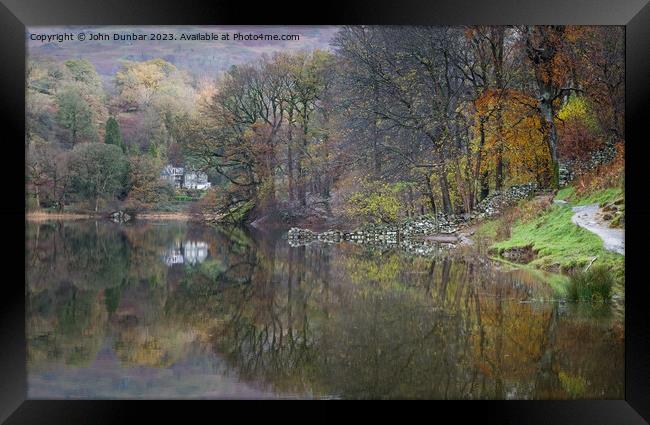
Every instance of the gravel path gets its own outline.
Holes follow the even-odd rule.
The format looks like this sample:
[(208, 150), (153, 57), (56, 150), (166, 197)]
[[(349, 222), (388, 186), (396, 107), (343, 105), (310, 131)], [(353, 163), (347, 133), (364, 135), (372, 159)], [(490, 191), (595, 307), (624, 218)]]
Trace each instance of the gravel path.
[(573, 223), (590, 231), (598, 235), (603, 240), (605, 249), (611, 251), (624, 255), (624, 229), (609, 228), (608, 223), (601, 220), (598, 214), (599, 208), (598, 203), (589, 205), (574, 207), (572, 209), (575, 213), (572, 218)]

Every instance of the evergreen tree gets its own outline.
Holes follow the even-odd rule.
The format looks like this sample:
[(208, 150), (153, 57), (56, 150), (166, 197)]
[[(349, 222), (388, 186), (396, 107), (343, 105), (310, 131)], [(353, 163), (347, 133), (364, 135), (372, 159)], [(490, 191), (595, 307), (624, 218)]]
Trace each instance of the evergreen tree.
[(124, 153), (126, 148), (120, 133), (119, 124), (115, 118), (111, 116), (107, 119), (105, 130), (105, 143), (115, 145), (121, 148)]

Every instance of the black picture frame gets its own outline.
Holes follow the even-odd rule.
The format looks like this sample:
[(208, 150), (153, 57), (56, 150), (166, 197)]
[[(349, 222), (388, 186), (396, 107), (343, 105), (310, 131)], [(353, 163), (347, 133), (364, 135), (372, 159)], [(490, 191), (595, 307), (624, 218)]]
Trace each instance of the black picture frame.
[[(81, 0), (2, 0), (0, 7), (0, 59), (0, 107), (3, 169), (5, 177), (0, 204), (0, 216), (5, 226), (1, 257), (5, 265), (17, 272), (11, 277), (6, 273), (2, 283), (0, 319), (0, 420), (10, 424), (126, 423), (133, 419), (136, 411), (169, 418), (180, 415), (185, 423), (192, 423), (188, 415), (220, 411), (204, 404), (193, 404), (190, 413), (186, 404), (168, 403), (135, 404), (123, 401), (62, 401), (26, 400), (24, 251), (20, 250), (25, 240), (24, 185), (19, 176), (24, 176), (24, 158), (25, 62), (25, 27), (40, 25), (162, 25), (287, 24), (296, 25), (375, 24), (565, 24), (624, 25), (626, 29), (626, 217), (627, 225), (626, 242), (625, 400), (561, 401), (513, 401), (436, 403), (435, 408), (419, 406), (417, 414), (441, 415), (441, 411), (452, 415), (455, 423), (473, 417), (477, 423), (524, 424), (640, 424), (650, 422), (650, 363), (647, 351), (650, 340), (648, 329), (647, 285), (642, 270), (650, 208), (644, 178), (644, 159), (650, 141), (644, 128), (650, 118), (650, 0), (495, 0), (480, 2), (469, 0), (419, 1), (332, 2), (313, 4), (287, 1), (253, 5), (239, 1), (180, 2), (171, 0), (144, 1), (124, 0), (87, 1)], [(270, 415), (290, 411), (281, 405), (262, 409), (236, 409), (248, 417), (254, 411)], [(393, 409), (381, 407), (363, 410), (379, 418)], [(328, 409), (318, 419), (338, 418)], [(304, 16), (290, 16), (289, 11), (302, 11)], [(293, 419), (312, 419), (312, 415)]]

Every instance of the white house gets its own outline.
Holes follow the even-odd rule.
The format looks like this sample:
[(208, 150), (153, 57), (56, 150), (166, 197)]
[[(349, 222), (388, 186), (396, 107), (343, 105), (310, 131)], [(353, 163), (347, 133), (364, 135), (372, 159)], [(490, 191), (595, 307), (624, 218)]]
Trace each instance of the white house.
[(211, 187), (211, 183), (209, 181), (206, 173), (198, 171), (186, 171), (184, 167), (175, 167), (169, 164), (165, 166), (161, 172), (161, 178), (171, 184), (176, 188), (180, 189), (180, 188), (200, 190), (205, 190)]
[(162, 169), (161, 174), (161, 178), (171, 184), (176, 188), (181, 188), (183, 183), (184, 167), (174, 167), (168, 164)]
[(208, 181), (207, 174), (203, 172), (188, 172), (184, 175), (183, 186), (185, 188), (190, 189), (207, 190), (212, 184)]
[(202, 241), (194, 241), (188, 240), (183, 242), (177, 241), (163, 253), (162, 258), (166, 265), (171, 266), (175, 264), (182, 264), (186, 263), (192, 265), (203, 262), (207, 257), (209, 252), (207, 243)]

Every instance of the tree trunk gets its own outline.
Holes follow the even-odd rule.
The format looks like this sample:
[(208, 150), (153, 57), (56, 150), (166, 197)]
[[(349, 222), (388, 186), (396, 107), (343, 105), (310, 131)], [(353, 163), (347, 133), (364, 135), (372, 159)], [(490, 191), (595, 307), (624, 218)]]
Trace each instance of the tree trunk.
[(470, 197), (463, 178), (458, 157), (457, 156), (454, 160), (455, 173), (455, 177), (457, 189), (461, 197), (463, 204), (464, 212), (470, 212), (471, 207), (470, 206)]
[(427, 195), (429, 199), (432, 212), (434, 215), (438, 212), (437, 211), (435, 200), (430, 179), (431, 179), (430, 175), (425, 177), (425, 182), (427, 190)]
[(476, 161), (474, 177), (474, 182), (480, 182), (480, 192), (478, 196), (474, 200), (477, 205), (479, 201), (484, 199), (487, 195), (489, 191), (489, 187), (487, 187), (487, 171), (482, 176), (480, 172), (482, 160), (482, 151), (485, 141), (485, 135), (484, 120), (482, 117), (479, 122), (479, 131), (480, 135), (479, 148), (476, 154)]
[(488, 171), (484, 171), (481, 176), (480, 187), (481, 185), (480, 200), (481, 201), (486, 198), (489, 194), (489, 175)]
[(287, 156), (288, 168), (287, 166), (288, 174), (288, 189), (289, 201), (292, 202), (294, 201), (294, 187), (293, 164), (293, 157), (291, 145), (289, 143), (287, 150)]
[(373, 151), (374, 171), (375, 175), (378, 176), (381, 174), (381, 164), (379, 158), (377, 143), (377, 141), (376, 136), (373, 140)]
[(497, 149), (497, 157), (495, 177), (495, 190), (500, 191), (503, 186), (503, 159), (502, 150), (500, 146)]
[[(503, 81), (503, 55), (505, 31), (505, 27), (501, 26), (493, 27), (494, 35), (494, 43), (492, 43), (492, 53), (494, 65), (494, 73), (495, 89), (502, 93), (505, 88)], [(501, 105), (502, 99), (499, 99), (495, 112), (496, 125), (497, 135), (496, 133), (497, 140), (496, 153), (495, 188), (498, 192), (502, 189), (504, 180), (503, 155), (505, 139), (503, 133), (503, 123)]]
[(449, 215), (453, 214), (453, 207), (450, 199), (449, 188), (448, 180), (443, 166), (443, 172), (439, 174), (439, 183), (441, 191), (444, 212)]
[(450, 197), (449, 189), (449, 185), (446, 173), (446, 162), (443, 154), (439, 152), (438, 155), (439, 164), (440, 164), (438, 171), (438, 180), (441, 192), (444, 213), (449, 214), (447, 215), (453, 214), (453, 208)]
[(306, 154), (308, 146), (308, 137), (307, 139), (308, 131), (307, 119), (306, 115), (303, 117), (304, 123), (303, 123), (302, 146), (302, 151), (300, 155), (300, 175), (301, 177), (299, 195), (301, 204), (303, 207), (307, 205), (306, 195), (307, 189), (307, 174), (305, 170), (305, 162)]
[(410, 184), (408, 187), (408, 213), (409, 217), (415, 217), (415, 209), (413, 199), (414, 198), (413, 193), (412, 187)]
[[(526, 36), (527, 54), (533, 65), (533, 69), (540, 96), (539, 103), (539, 109), (542, 121), (545, 138), (550, 154), (551, 169), (550, 174), (550, 187), (559, 188), (559, 167), (557, 149), (557, 142), (558, 138), (554, 118), (553, 99), (559, 88), (554, 85), (553, 78), (553, 62), (558, 53), (558, 47), (553, 35), (558, 38), (563, 36), (564, 26), (548, 26), (536, 27), (528, 26)], [(535, 29), (541, 36), (541, 41), (536, 45), (534, 38)]]
[[(373, 116), (372, 123), (372, 133), (373, 141), (372, 139), (373, 155), (373, 169), (376, 177), (381, 174), (381, 164), (380, 160), (378, 143), (377, 142), (379, 138), (379, 128), (377, 124), (377, 116)], [(375, 104), (379, 103), (377, 86), (373, 82), (373, 92)]]
[(268, 152), (269, 152), (267, 161), (269, 185), (268, 194), (268, 206), (272, 208), (275, 204), (276, 197), (275, 190), (275, 176), (276, 156), (274, 147), (273, 143), (270, 139), (267, 143)]
[(546, 142), (550, 153), (551, 165), (550, 187), (556, 189), (559, 187), (559, 165), (557, 149), (557, 139), (558, 141), (557, 130), (554, 121), (554, 114), (551, 96), (550, 88), (546, 88), (542, 95), (542, 99), (540, 103), (540, 110), (543, 118)]
[(292, 127), (291, 120), (292, 116), (290, 114), (289, 121), (288, 139), (287, 146), (287, 162), (288, 184), (288, 189), (289, 201), (292, 202), (294, 201), (294, 180), (293, 165), (292, 134)]

